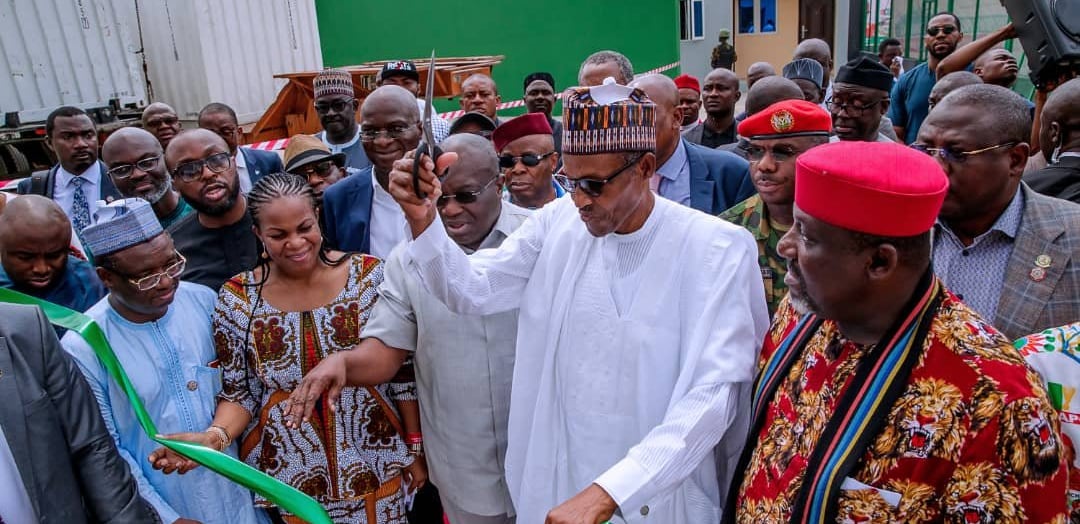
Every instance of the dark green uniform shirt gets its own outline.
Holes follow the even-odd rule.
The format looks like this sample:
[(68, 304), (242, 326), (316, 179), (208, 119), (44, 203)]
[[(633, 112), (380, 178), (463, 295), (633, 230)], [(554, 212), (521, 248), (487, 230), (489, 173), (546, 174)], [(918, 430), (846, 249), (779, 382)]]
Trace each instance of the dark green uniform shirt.
[(773, 228), (769, 223), (767, 207), (757, 194), (721, 213), (720, 218), (745, 228), (751, 232), (757, 242), (759, 254), (758, 261), (765, 289), (765, 295), (770, 316), (774, 315), (781, 301), (787, 293), (787, 287), (783, 280), (787, 271), (786, 260), (777, 253), (778, 242), (785, 232)]

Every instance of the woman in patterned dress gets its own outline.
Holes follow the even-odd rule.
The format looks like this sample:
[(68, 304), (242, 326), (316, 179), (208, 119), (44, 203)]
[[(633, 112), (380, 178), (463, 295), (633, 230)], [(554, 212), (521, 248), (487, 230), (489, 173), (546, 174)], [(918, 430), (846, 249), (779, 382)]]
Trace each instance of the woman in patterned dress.
[[(213, 320), (215, 341), (223, 373), (223, 387), (212, 428), (221, 427), (225, 435), (203, 434), (204, 444), (218, 448), (222, 442), (241, 437), (241, 458), (254, 467), (310, 495), (325, 508), (335, 523), (406, 524), (405, 493), (421, 486), (427, 478), (423, 457), (410, 454), (400, 435), (420, 428), (414, 382), (407, 368), (390, 383), (375, 387), (345, 388), (334, 406), (321, 401), (310, 419), (294, 424), (285, 420), (285, 401), (303, 376), (329, 354), (354, 347), (377, 297), (377, 287), (382, 279), (382, 262), (372, 256), (329, 251), (323, 244), (313, 191), (301, 177), (278, 173), (263, 177), (247, 195), (255, 230), (265, 250), (256, 269), (230, 278), (221, 289)], [(270, 502), (256, 495), (256, 505), (272, 507)], [(283, 522), (301, 522), (281, 511)]]

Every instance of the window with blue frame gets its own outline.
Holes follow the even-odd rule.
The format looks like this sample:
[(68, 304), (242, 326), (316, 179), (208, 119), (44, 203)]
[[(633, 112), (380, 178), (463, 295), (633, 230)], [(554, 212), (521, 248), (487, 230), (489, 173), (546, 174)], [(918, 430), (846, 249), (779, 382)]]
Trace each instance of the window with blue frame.
[(777, 29), (777, 0), (738, 0), (738, 23), (739, 33), (745, 34), (774, 33)]

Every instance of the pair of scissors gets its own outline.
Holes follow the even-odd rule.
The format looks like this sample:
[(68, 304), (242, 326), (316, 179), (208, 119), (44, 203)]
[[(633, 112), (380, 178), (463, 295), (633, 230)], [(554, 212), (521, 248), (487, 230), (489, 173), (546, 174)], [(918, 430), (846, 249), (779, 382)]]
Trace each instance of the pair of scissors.
[(433, 49), (428, 69), (425, 91), (425, 106), (422, 123), (423, 137), (417, 148), (414, 156), (413, 175), (413, 183), (414, 191), (418, 198), (425, 199), (427, 195), (420, 188), (420, 167), (423, 155), (427, 155), (434, 162), (444, 153), (435, 142), (432, 124), (433, 112), (433, 103), (436, 65), (435, 60), (435, 50)]

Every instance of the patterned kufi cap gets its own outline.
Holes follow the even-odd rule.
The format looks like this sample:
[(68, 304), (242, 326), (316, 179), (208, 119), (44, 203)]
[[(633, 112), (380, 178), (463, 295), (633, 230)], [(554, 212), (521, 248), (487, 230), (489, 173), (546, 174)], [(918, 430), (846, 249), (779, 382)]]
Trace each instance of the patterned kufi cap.
[(563, 136), (562, 145), (564, 154), (579, 155), (643, 151), (654, 152), (656, 144), (655, 117), (655, 106), (644, 92), (639, 89), (615, 84), (613, 79), (607, 78), (602, 86), (570, 88), (563, 96)]
[(149, 202), (140, 198), (118, 199), (110, 203), (99, 202), (99, 207), (94, 216), (94, 223), (82, 230), (82, 239), (87, 249), (95, 255), (107, 255), (149, 240), (164, 232)]
[(340, 95), (355, 97), (351, 74), (347, 71), (340, 69), (325, 69), (317, 74), (313, 81), (314, 93), (314, 98), (317, 99), (325, 96)]

